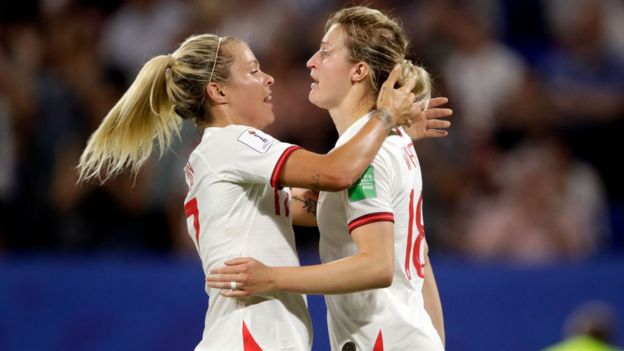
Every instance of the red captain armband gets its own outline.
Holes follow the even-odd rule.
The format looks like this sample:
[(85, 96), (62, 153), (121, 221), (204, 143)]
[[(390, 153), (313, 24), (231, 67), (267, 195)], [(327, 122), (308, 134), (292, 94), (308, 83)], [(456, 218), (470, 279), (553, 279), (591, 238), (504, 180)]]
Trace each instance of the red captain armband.
[(348, 227), (349, 233), (361, 226), (375, 222), (386, 221), (394, 223), (394, 217), (393, 213), (389, 212), (376, 212), (378, 213), (373, 213), (365, 215), (353, 220), (348, 223)]

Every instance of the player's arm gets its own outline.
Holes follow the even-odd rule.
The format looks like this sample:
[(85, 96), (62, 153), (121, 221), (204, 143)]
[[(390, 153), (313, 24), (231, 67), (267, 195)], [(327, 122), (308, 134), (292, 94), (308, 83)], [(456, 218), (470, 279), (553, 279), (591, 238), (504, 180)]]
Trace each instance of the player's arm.
[(319, 194), (312, 190), (297, 188), (292, 188), (291, 190), (290, 213), (292, 214), (293, 224), (301, 226), (312, 227), (317, 227), (316, 214), (317, 203)]
[(442, 341), (443, 345), (445, 344), (445, 335), (443, 314), (441, 300), (428, 254), (428, 246), (426, 246), (425, 257), (426, 261), (425, 266), (425, 274), (423, 288), (422, 290), (425, 308), (431, 319)]
[[(252, 258), (237, 258), (225, 262), (226, 266), (211, 271), (207, 278), (207, 282), (210, 287), (223, 289), (222, 296), (237, 297), (249, 296), (274, 291), (285, 291), (312, 294), (337, 294), (348, 293), (370, 289), (387, 287), (392, 284), (394, 269), (394, 242), (393, 238), (394, 226), (392, 222), (385, 221), (372, 223), (358, 227), (351, 233), (359, 251), (352, 256), (324, 264), (297, 267), (269, 267)], [(237, 281), (237, 290), (229, 290), (231, 281)]]
[(422, 107), (414, 102), (415, 96), (411, 91), (415, 85), (415, 77), (411, 78), (404, 86), (394, 89), (395, 84), (400, 74), (400, 67), (398, 64), (381, 87), (377, 101), (377, 109), (373, 111), (373, 116), (355, 136), (343, 145), (324, 155), (318, 154), (301, 149), (295, 151), (287, 158), (279, 176), (279, 185), (284, 186), (307, 188), (317, 191), (322, 190), (337, 191), (347, 188), (358, 179), (372, 161), (391, 129), (400, 125), (408, 125), (423, 114)]
[(403, 128), (406, 132), (413, 140), (417, 140), (429, 138), (437, 138), (444, 137), (448, 135), (447, 129), (451, 126), (450, 122), (444, 119), (452, 116), (453, 112), (450, 108), (442, 108), (449, 100), (445, 97), (437, 97), (429, 100), (427, 106), (423, 106), (424, 113), (417, 115), (417, 117), (410, 126)]

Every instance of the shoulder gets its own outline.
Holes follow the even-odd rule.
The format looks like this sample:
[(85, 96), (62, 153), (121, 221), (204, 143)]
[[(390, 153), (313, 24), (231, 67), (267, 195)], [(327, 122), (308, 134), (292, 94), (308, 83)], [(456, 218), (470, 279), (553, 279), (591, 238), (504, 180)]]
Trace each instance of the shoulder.
[(217, 148), (222, 152), (229, 149), (251, 148), (262, 153), (266, 151), (270, 146), (279, 140), (255, 128), (241, 125), (230, 125), (222, 128), (212, 128), (205, 130), (202, 139), (198, 148)]

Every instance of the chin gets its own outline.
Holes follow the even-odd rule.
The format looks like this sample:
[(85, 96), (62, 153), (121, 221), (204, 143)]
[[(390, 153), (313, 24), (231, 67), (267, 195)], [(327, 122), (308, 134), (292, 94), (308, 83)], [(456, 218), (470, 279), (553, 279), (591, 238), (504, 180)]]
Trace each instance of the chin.
[(275, 119), (274, 114), (271, 113), (270, 116), (269, 116), (261, 121), (259, 121), (255, 127), (256, 128), (260, 130), (263, 130), (274, 122)]
[(314, 91), (310, 91), (308, 98), (309, 102), (318, 107), (322, 109), (326, 109), (322, 106), (324, 105), (314, 96)]

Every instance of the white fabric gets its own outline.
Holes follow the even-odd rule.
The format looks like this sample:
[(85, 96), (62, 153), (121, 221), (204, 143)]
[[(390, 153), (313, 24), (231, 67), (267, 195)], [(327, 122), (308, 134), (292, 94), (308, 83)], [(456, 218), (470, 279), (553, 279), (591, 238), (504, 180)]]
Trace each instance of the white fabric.
[[(298, 147), (280, 142), (256, 129), (243, 126), (233, 125), (222, 128), (207, 128), (200, 143), (192, 153), (185, 170), (189, 191), (185, 203), (189, 233), (198, 250), (205, 273), (224, 264), (225, 260), (236, 257), (247, 256), (253, 257), (270, 266), (299, 266), (292, 227), (292, 219), (287, 210), (290, 194), (286, 189), (275, 189), (269, 184), (274, 173), (279, 176), (279, 167), (290, 152)], [(288, 293), (276, 293), (243, 299), (226, 298), (219, 295), (219, 289), (206, 288), (206, 292), (210, 296), (203, 337), (196, 350), (243, 350), (243, 322), (257, 344), (264, 350), (309, 350), (311, 346), (311, 324), (308, 313), (305, 295)], [(197, 207), (200, 242), (196, 242), (195, 215), (191, 205), (195, 200)]]
[[(419, 239), (417, 217), (422, 220), (422, 216), (416, 214), (422, 188), (421, 172), (411, 139), (400, 128), (397, 134), (387, 138), (373, 162), (375, 196), (351, 202), (348, 190), (336, 193), (321, 192), (318, 205), (318, 221), (321, 234), (320, 253), (322, 262), (329, 262), (355, 254), (358, 250), (348, 230), (348, 223), (352, 228), (359, 223), (365, 225), (367, 221), (394, 220), (395, 268), (393, 282), (391, 287), (349, 294), (325, 296), (328, 311), (328, 326), (332, 350), (341, 350), (345, 342), (354, 342), (358, 350), (372, 350), (381, 331), (383, 342), (383, 350), (443, 350), (442, 343), (424, 307), (422, 292), (423, 280), (418, 274), (412, 258), (414, 252), (422, 263), (424, 238)], [(336, 147), (345, 143), (359, 131), (368, 119), (368, 114), (354, 123), (338, 140)], [(411, 247), (407, 262), (411, 278), (408, 279), (405, 267), (408, 236), (410, 197), (413, 191), (412, 205), (413, 209)], [(420, 250), (414, 248), (417, 241), (421, 243)]]

